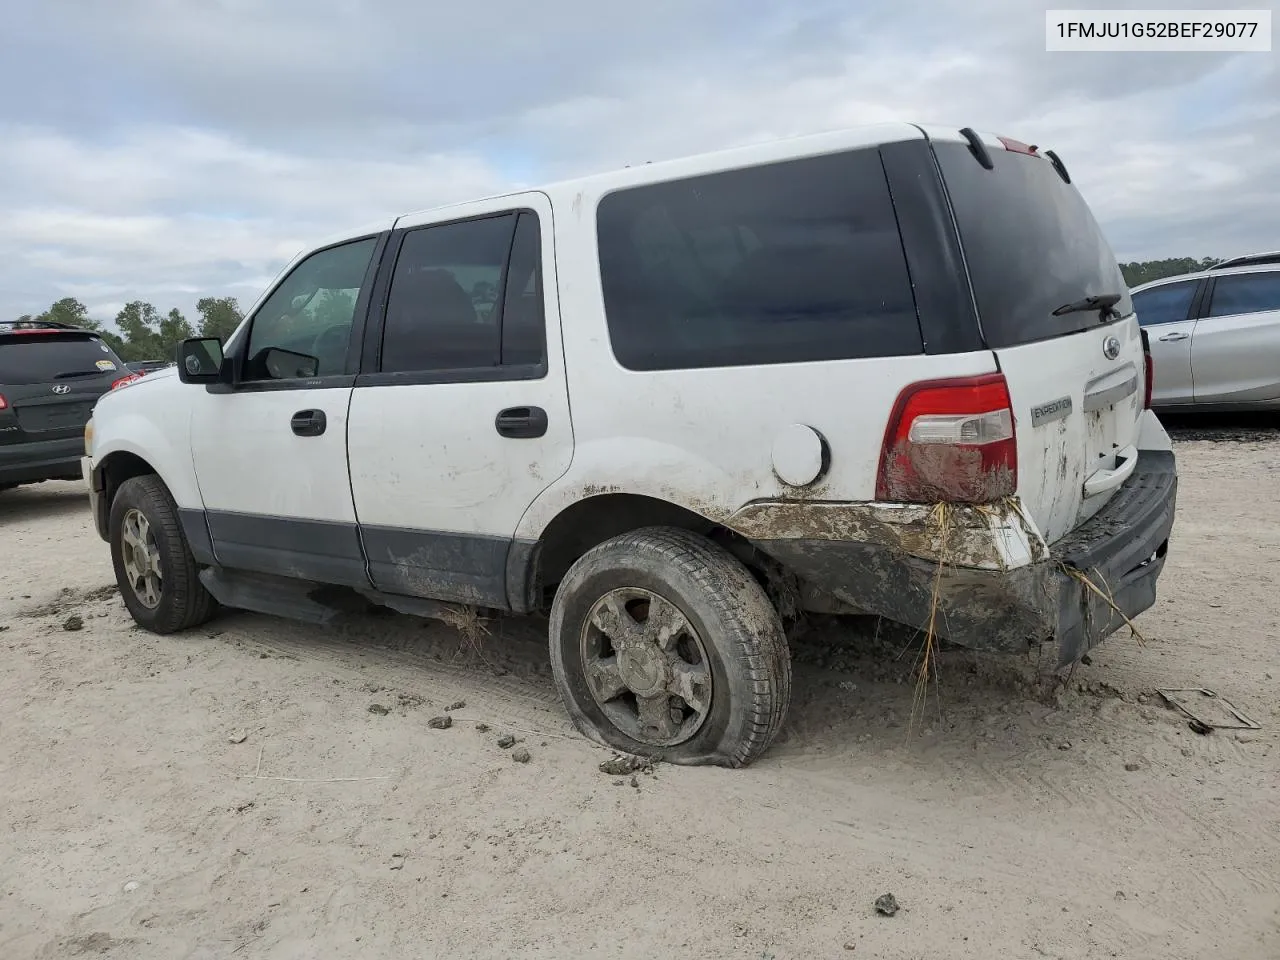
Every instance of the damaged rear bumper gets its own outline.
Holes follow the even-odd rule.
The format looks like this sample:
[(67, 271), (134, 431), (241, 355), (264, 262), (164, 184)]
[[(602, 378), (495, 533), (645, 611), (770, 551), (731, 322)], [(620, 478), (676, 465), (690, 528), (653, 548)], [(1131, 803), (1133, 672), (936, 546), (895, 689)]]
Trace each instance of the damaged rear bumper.
[[(944, 529), (922, 507), (888, 522), (886, 505), (843, 505), (856, 522), (824, 526), (814, 535), (800, 531), (796, 523), (778, 523), (764, 504), (731, 524), (803, 582), (804, 588), (819, 590), (854, 608), (923, 629), (933, 620), (935, 633), (963, 647), (1018, 653), (1035, 644), (1057, 641), (1059, 664), (1067, 665), (1154, 604), (1174, 519), (1177, 483), (1174, 455), (1168, 450), (1142, 450), (1134, 473), (1101, 511), (1062, 540), (1047, 549), (1013, 501), (996, 506), (952, 508)], [(805, 509), (797, 504), (778, 504), (779, 511)]]

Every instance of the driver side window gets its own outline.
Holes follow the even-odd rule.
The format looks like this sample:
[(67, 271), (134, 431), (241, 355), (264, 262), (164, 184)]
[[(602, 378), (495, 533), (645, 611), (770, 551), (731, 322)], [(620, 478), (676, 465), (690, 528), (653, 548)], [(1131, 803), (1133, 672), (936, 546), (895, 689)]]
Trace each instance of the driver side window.
[(319, 377), (341, 375), (345, 370), (355, 309), (377, 242), (375, 236), (321, 250), (301, 261), (255, 313), (249, 333), (247, 354), (242, 379), (249, 381)]

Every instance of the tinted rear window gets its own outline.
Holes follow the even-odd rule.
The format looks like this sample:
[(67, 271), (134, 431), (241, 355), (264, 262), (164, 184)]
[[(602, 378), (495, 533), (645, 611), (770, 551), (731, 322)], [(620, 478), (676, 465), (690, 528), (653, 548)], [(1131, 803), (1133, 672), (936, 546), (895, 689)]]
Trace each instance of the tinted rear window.
[(17, 385), (95, 376), (107, 376), (123, 368), (123, 364), (104, 342), (94, 337), (62, 334), (16, 334), (0, 337), (0, 382)]
[(1066, 184), (1047, 160), (1001, 149), (990, 150), (995, 169), (984, 169), (964, 144), (941, 142), (934, 147), (955, 214), (986, 342), (994, 349), (1080, 332), (1099, 323), (1097, 310), (1053, 316), (1053, 309), (1095, 295), (1120, 294), (1116, 309), (1125, 317), (1133, 310), (1127, 288), (1112, 250), (1075, 185)]
[(633, 370), (714, 367), (888, 356), (922, 353), (922, 339), (901, 241), (879, 154), (877, 150), (864, 150), (744, 169), (629, 189), (605, 196), (598, 208), (598, 240), (607, 322), (615, 355), (622, 365)]

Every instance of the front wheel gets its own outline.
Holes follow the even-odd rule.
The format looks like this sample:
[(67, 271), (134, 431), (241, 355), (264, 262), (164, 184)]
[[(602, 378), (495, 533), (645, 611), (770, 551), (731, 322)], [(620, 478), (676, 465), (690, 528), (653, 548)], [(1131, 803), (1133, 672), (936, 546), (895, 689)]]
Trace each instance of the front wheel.
[(135, 622), (153, 633), (168, 634), (204, 623), (214, 614), (215, 602), (198, 579), (198, 569), (181, 528), (176, 505), (164, 484), (154, 474), (130, 478), (121, 485), (111, 504), (108, 531), (113, 564), (120, 594)]
[(679, 529), (651, 528), (626, 534), (595, 547), (571, 566), (553, 601), (550, 624), (551, 665), (559, 690), (576, 727), (593, 740), (626, 753), (657, 757), (670, 763), (745, 766), (766, 750), (779, 732), (790, 696), (791, 664), (782, 623), (762, 587), (738, 560), (708, 539)]

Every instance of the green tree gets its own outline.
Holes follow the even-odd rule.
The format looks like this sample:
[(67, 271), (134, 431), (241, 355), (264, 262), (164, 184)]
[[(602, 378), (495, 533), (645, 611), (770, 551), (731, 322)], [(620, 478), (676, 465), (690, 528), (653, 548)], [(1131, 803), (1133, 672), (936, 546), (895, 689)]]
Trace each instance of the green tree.
[(1216, 258), (1198, 258), (1184, 257), (1152, 261), (1121, 263), (1120, 267), (1126, 283), (1131, 287), (1156, 280), (1207, 269), (1220, 261)]
[(200, 316), (200, 335), (206, 337), (218, 337), (225, 343), (244, 318), (235, 297), (206, 297), (197, 301), (196, 308)]
[(91, 330), (100, 330), (100, 323), (89, 316), (87, 307), (76, 298), (68, 297), (59, 300), (52, 304), (49, 309), (40, 315), (37, 319), (48, 322), (56, 322)]
[(171, 360), (175, 358), (178, 345), (185, 339), (194, 337), (195, 333), (191, 325), (177, 308), (173, 308), (160, 324), (159, 335), (161, 354), (157, 359)]
[(115, 318), (115, 322), (123, 335), (123, 347), (120, 353), (123, 360), (130, 361), (151, 360), (164, 358), (160, 334), (161, 318), (153, 305), (143, 301), (131, 301), (125, 305)]

